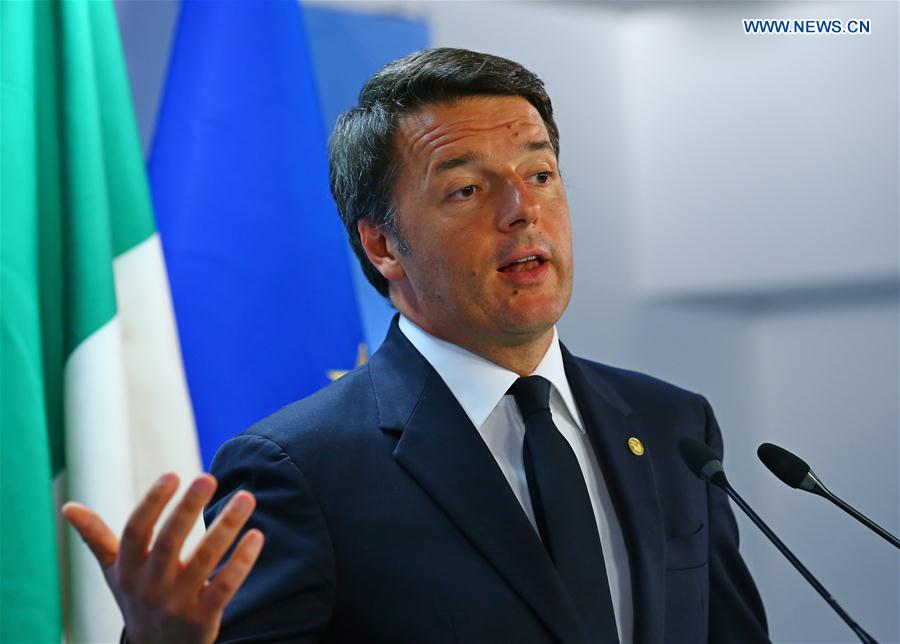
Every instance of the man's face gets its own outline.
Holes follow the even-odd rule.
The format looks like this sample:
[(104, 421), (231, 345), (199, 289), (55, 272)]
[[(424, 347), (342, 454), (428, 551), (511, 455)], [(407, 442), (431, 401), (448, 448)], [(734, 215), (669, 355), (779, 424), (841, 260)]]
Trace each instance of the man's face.
[(388, 247), (399, 266), (388, 274), (396, 306), (418, 325), (437, 336), (471, 349), (487, 346), (513, 346), (545, 336), (567, 306), (572, 290), (571, 230), (566, 199), (555, 156), (541, 116), (529, 102), (519, 97), (477, 96), (425, 107), (402, 120), (394, 144), (401, 166), (395, 189), (396, 225), (410, 250), (403, 254), (389, 237)]

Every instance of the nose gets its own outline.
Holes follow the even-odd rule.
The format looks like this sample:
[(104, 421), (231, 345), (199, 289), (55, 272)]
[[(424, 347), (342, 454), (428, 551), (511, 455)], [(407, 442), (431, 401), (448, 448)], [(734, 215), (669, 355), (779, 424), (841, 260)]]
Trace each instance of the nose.
[(526, 228), (536, 222), (539, 216), (540, 206), (528, 183), (515, 173), (503, 178), (499, 197), (498, 218), (497, 227), (504, 231), (510, 231), (517, 228)]

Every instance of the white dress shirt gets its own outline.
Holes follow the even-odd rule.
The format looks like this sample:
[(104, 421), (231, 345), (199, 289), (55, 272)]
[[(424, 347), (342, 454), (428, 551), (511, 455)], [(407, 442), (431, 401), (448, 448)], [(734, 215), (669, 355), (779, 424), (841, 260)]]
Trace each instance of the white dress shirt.
[[(522, 453), (525, 430), (523, 419), (513, 396), (505, 394), (519, 375), (469, 351), (429, 334), (401, 315), (398, 327), (442, 378), (473, 424), (495, 459), (532, 525), (537, 530), (526, 478)], [(553, 339), (545, 355), (531, 375), (540, 375), (551, 382), (550, 408), (554, 423), (573, 449), (585, 480), (600, 536), (620, 642), (624, 644), (633, 641), (633, 611), (630, 573), (623, 534), (599, 465), (565, 374), (557, 333), (555, 327)]]

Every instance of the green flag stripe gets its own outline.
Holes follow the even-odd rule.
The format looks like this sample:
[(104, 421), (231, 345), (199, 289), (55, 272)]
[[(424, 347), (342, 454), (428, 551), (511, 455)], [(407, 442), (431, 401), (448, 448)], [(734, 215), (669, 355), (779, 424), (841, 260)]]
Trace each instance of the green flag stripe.
[(79, 344), (113, 318), (116, 312), (113, 259), (153, 235), (154, 224), (113, 7), (110, 2), (0, 2), (0, 35), (2, 103), (2, 150), (0, 252), (0, 287), (3, 297), (0, 327), (0, 436), (2, 473), (0, 539), (0, 642), (51, 642), (61, 640), (61, 610), (51, 480), (64, 466), (63, 376), (66, 359)]
[[(47, 383), (44, 376), (44, 355), (39, 288), (39, 243), (37, 157), (36, 30), (40, 17), (23, 3), (0, 3), (2, 114), (0, 118), (0, 161), (3, 167), (0, 176), (0, 292), (3, 306), (0, 321), (0, 464), (0, 642), (58, 642), (63, 628), (52, 500), (50, 451), (48, 431), (48, 395), (60, 394), (61, 369), (54, 382)], [(55, 415), (62, 406), (52, 408)]]
[(34, 59), (36, 70), (38, 163), (37, 170), (41, 307), (45, 357), (44, 366), (52, 463), (56, 473), (63, 465), (61, 373), (66, 358), (77, 345), (111, 319), (116, 310), (112, 259), (149, 237), (154, 231), (151, 206), (113, 8), (108, 2), (41, 2), (19, 8), (35, 13)]
[[(84, 132), (73, 133), (88, 147), (93, 163), (85, 163), (81, 150), (69, 146), (72, 157), (84, 165), (104, 174), (96, 177), (95, 187), (104, 187), (105, 210), (103, 220), (110, 230), (112, 256), (117, 256), (132, 248), (156, 231), (139, 136), (134, 115), (129, 84), (114, 11), (111, 3), (103, 2), (80, 3), (64, 2), (59, 6), (62, 13), (62, 38), (67, 58), (74, 65), (65, 69), (66, 95), (64, 102), (71, 122), (85, 128)], [(90, 87), (84, 80), (89, 78), (93, 81)]]
[[(53, 5), (61, 15), (57, 23), (61, 45), (58, 86), (62, 95), (57, 103), (62, 142), (63, 169), (57, 185), (47, 188), (60, 190), (63, 204), (61, 214), (64, 248), (66, 354), (110, 319), (115, 311), (112, 259), (154, 233), (146, 185), (141, 192), (136, 186), (146, 182), (135, 127), (112, 5), (106, 2), (64, 2)], [(56, 141), (42, 141), (42, 147), (58, 145)], [(117, 57), (119, 65), (109, 62)]]
[[(28, 245), (38, 262), (35, 299), (40, 305), (42, 350), (36, 354), (41, 357), (45, 391), (46, 429), (50, 448), (51, 464), (54, 475), (59, 474), (64, 462), (63, 397), (63, 370), (65, 357), (68, 353), (64, 320), (65, 293), (64, 288), (64, 251), (61, 222), (63, 207), (59, 188), (62, 163), (60, 145), (61, 135), (57, 114), (60, 97), (58, 93), (56, 67), (61, 54), (55, 34), (53, 6), (50, 2), (34, 3), (33, 14), (34, 24), (30, 42), (24, 43), (15, 55), (25, 64), (30, 63), (35, 66), (33, 73), (34, 82), (30, 90), (35, 100), (34, 108), (22, 117), (35, 119), (36, 125), (31, 144), (35, 146), (34, 180), (28, 185), (35, 190), (35, 210), (30, 210), (26, 204), (14, 210), (15, 223), (6, 227), (8, 235), (14, 235), (18, 226), (35, 226), (37, 235)], [(8, 12), (26, 13), (26, 7), (9, 7), (17, 3), (3, 3)], [(16, 145), (9, 145), (15, 154)]]

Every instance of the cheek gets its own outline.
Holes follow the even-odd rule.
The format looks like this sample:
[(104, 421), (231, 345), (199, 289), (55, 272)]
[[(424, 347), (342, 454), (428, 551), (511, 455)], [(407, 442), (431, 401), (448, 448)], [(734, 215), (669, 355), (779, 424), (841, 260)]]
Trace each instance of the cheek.
[(446, 302), (454, 300), (454, 294), (460, 289), (460, 284), (464, 282), (468, 273), (466, 268), (462, 273), (452, 259), (444, 256), (437, 252), (431, 251), (417, 258), (419, 281), (422, 293), (434, 302)]
[(474, 260), (449, 263), (442, 263), (440, 267), (435, 267), (435, 292), (443, 292), (445, 296), (445, 305), (463, 311), (473, 306), (481, 308), (485, 301), (493, 300), (497, 297), (489, 277), (483, 269), (479, 269), (477, 264)]
[(566, 263), (570, 265), (572, 261), (572, 234), (570, 221), (566, 215), (559, 223), (556, 230), (555, 238), (555, 242), (558, 248), (561, 257), (565, 258)]
[(488, 271), (491, 270), (492, 258), (491, 249), (484, 247), (484, 243), (472, 243), (483, 241), (468, 235), (462, 235), (446, 243), (443, 248), (451, 248), (456, 249), (452, 256), (435, 259), (440, 256), (436, 252), (433, 258), (426, 258), (426, 261), (432, 261), (440, 266), (440, 271), (449, 281), (452, 286), (458, 288), (470, 288), (474, 285), (484, 283), (489, 276)]
[(489, 294), (495, 260), (495, 248), (485, 240), (491, 239), (490, 234), (470, 223), (457, 230), (444, 229), (434, 236), (423, 237), (418, 245), (412, 246), (418, 271), (421, 276), (420, 284), (431, 297), (459, 307), (464, 307), (474, 300), (482, 299)]

